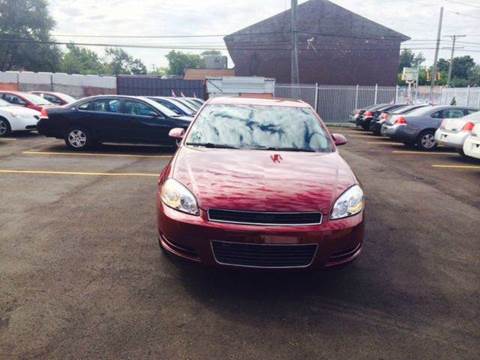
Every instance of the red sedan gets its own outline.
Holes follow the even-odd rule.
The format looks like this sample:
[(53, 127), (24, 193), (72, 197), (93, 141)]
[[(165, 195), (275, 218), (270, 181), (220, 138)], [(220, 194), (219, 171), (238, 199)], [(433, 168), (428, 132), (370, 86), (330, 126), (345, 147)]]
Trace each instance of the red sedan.
[(357, 179), (348, 165), (338, 153), (336, 145), (346, 144), (346, 140), (342, 135), (330, 134), (322, 121), (308, 104), (298, 101), (239, 98), (216, 98), (208, 101), (186, 132), (182, 129), (173, 129), (169, 135), (179, 140), (179, 149), (169, 164), (160, 175), (157, 199), (159, 241), (164, 250), (179, 257), (207, 265), (267, 269), (295, 269), (332, 267), (353, 261), (361, 253), (364, 234), (364, 195)]

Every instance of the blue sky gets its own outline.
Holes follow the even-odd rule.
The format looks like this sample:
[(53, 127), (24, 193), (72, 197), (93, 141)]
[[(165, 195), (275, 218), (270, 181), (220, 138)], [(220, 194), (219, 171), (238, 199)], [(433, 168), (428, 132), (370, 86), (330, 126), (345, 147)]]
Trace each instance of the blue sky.
[[(134, 39), (75, 37), (69, 35), (154, 35), (227, 34), (286, 10), (290, 4), (290, 0), (240, 0), (236, 1), (214, 0), (84, 0), (75, 2), (70, 0), (50, 0), (49, 4), (51, 12), (57, 24), (54, 34), (70, 36), (56, 36), (59, 41), (68, 41), (105, 43), (211, 47), (224, 45), (221, 37), (184, 39)], [(430, 64), (433, 60), (433, 56), (438, 20), (440, 6), (445, 6), (444, 35), (463, 34), (469, 35), (459, 43), (458, 55), (471, 54), (480, 64), (480, 33), (478, 25), (480, 21), (480, 0), (332, 0), (332, 2), (411, 37), (412, 41), (404, 45), (417, 49), (425, 55)], [(141, 59), (149, 67), (166, 65), (165, 54), (170, 50), (154, 49), (139, 49), (129, 48), (128, 52)], [(450, 42), (449, 38), (443, 38), (440, 56), (448, 58)], [(103, 48), (91, 48), (102, 54)], [(199, 51), (189, 50), (194, 53)]]

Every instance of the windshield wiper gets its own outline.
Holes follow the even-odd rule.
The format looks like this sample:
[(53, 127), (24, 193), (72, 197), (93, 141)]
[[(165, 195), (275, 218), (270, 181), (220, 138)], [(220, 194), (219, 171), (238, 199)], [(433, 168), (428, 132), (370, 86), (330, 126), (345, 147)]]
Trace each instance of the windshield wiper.
[(194, 146), (210, 148), (229, 149), (240, 149), (237, 147), (225, 144), (204, 143), (194, 143), (190, 142), (185, 144), (188, 146)]
[(317, 151), (310, 149), (297, 148), (283, 147), (264, 147), (258, 146), (260, 147), (254, 147), (251, 149), (260, 150), (277, 151), (296, 152), (317, 152)]

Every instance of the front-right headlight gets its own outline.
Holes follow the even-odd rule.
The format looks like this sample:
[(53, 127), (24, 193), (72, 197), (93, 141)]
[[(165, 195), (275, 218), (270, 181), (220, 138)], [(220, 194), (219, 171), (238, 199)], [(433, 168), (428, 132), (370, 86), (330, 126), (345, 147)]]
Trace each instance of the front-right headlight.
[(340, 219), (352, 216), (357, 214), (361, 212), (364, 208), (364, 195), (363, 191), (359, 185), (354, 185), (343, 193), (336, 201), (331, 214), (331, 219), (334, 220)]
[(169, 179), (162, 185), (161, 192), (161, 200), (165, 205), (178, 211), (193, 215), (199, 215), (199, 210), (196, 198), (184, 185), (177, 181), (173, 179)]

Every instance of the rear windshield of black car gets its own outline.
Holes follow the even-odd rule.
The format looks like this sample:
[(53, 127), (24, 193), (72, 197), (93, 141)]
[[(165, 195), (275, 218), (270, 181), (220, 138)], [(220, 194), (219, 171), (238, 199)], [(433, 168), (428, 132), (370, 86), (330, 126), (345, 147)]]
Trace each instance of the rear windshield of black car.
[(333, 145), (330, 135), (320, 122), (311, 109), (307, 108), (276, 106), (239, 105), (223, 105), (218, 104), (205, 106), (198, 118), (192, 126), (186, 144), (192, 146), (224, 147), (242, 149), (294, 151), (319, 152), (333, 152)]

